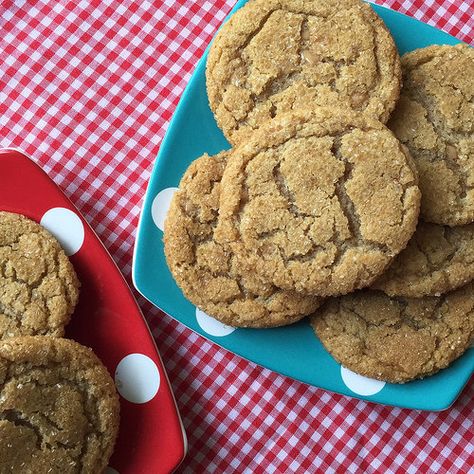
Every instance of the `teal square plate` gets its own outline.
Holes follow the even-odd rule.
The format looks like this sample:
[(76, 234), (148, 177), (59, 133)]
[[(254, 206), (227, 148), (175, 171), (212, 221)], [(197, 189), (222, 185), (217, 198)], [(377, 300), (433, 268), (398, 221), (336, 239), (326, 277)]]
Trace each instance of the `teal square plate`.
[[(163, 249), (163, 222), (171, 197), (188, 165), (205, 152), (213, 154), (230, 147), (216, 123), (209, 107), (205, 84), (205, 74), (206, 52), (197, 67), (180, 101), (160, 149), (147, 190), (141, 215), (134, 254), (133, 275), (134, 284), (140, 293), (155, 305), (174, 318), (198, 333), (234, 353), (277, 372), (312, 385), (342, 394), (384, 404), (423, 410), (444, 410), (454, 402), (474, 370), (474, 348), (469, 349), (466, 354), (446, 369), (431, 377), (401, 385), (385, 383), (361, 377), (342, 367), (329, 355), (314, 335), (307, 319), (288, 327), (261, 330), (249, 329), (236, 329), (222, 325), (199, 310), (186, 300), (172, 278), (165, 261)], [(372, 5), (374, 9), (384, 21), (392, 33), (401, 54), (411, 50), (433, 44), (459, 44), (457, 39), (414, 19), (382, 7)], [(233, 12), (246, 2), (242, 0), (235, 7)]]

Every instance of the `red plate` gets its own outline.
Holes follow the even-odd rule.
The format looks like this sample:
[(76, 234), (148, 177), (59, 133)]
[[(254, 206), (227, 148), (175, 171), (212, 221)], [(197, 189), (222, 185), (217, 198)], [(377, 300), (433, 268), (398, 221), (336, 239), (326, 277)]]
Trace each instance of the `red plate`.
[(169, 383), (156, 346), (138, 306), (126, 282), (110, 256), (98, 238), (78, 211), (44, 172), (25, 155), (15, 150), (3, 149), (0, 153), (0, 210), (19, 213), (41, 223), (57, 237), (70, 257), (81, 282), (80, 300), (67, 331), (67, 336), (93, 349), (114, 376), (121, 402), (121, 419), (119, 437), (107, 472), (120, 474), (163, 473), (172, 472), (184, 458), (186, 450), (186, 438)]

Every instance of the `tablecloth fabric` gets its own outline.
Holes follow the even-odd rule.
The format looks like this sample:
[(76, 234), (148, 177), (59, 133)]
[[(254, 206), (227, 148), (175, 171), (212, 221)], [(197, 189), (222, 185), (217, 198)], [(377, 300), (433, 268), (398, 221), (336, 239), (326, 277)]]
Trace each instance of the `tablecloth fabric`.
[[(20, 148), (33, 157), (75, 203), (105, 244), (129, 281), (134, 240), (140, 208), (154, 161), (171, 116), (197, 62), (219, 25), (235, 2), (231, 0), (171, 0), (159, 1), (137, 0), (58, 0), (1, 0), (0, 5), (0, 146)], [(381, 406), (326, 392), (263, 369), (212, 344), (139, 298), (168, 371), (189, 440), (189, 452), (179, 472), (437, 472), (472, 472), (474, 464), (474, 387), (472, 379), (452, 409), (437, 414)], [(472, 0), (381, 0), (376, 2), (436, 26), (474, 45), (474, 5)]]

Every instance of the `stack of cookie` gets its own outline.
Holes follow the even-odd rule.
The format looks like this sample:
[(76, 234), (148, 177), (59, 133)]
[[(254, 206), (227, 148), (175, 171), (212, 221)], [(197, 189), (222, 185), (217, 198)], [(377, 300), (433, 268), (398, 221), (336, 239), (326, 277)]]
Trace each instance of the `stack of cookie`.
[[(431, 292), (415, 291), (415, 286), (437, 293), (449, 291), (471, 280), (474, 276), (461, 270), (469, 254), (471, 228), (431, 229), (430, 224), (421, 224), (410, 242), (418, 222), (421, 199), (422, 216), (429, 221), (430, 212), (449, 214), (451, 220), (435, 223), (451, 225), (461, 223), (453, 215), (463, 215), (463, 203), (470, 201), (469, 162), (474, 153), (473, 74), (473, 54), (467, 46), (430, 48), (407, 56), (402, 63), (406, 70), (404, 92), (389, 125), (398, 137), (385, 125), (398, 102), (402, 80), (400, 59), (391, 35), (369, 5), (357, 0), (251, 0), (222, 27), (210, 49), (206, 70), (209, 101), (217, 121), (233, 148), (212, 157), (206, 155), (194, 161), (186, 172), (173, 199), (165, 224), (165, 253), (170, 270), (186, 297), (208, 314), (229, 325), (243, 327), (274, 327), (292, 323), (312, 313), (312, 325), (329, 351), (346, 366), (365, 375), (400, 382), (432, 373), (460, 355), (469, 343), (474, 328), (473, 313), (462, 308), (444, 310), (444, 298), (430, 307), (424, 298), (408, 303), (400, 297), (423, 297)], [(439, 231), (458, 252), (436, 249)], [(404, 342), (407, 365), (399, 361), (393, 348)], [(422, 271), (413, 263), (412, 253), (418, 251), (426, 257)], [(433, 184), (433, 176), (446, 175), (446, 186)], [(395, 367), (403, 367), (403, 375), (392, 376)], [(371, 290), (353, 291), (372, 286), (387, 292)], [(415, 293), (405, 294), (397, 289), (402, 286)], [(460, 296), (449, 294), (446, 305)], [(457, 99), (446, 100), (447, 90)], [(436, 83), (443, 94), (438, 101)], [(441, 263), (453, 262), (447, 271)], [(433, 348), (424, 340), (428, 333)], [(438, 194), (447, 196), (443, 205)], [(455, 286), (442, 283), (456, 280)]]
[(57, 240), (40, 225), (18, 214), (0, 212), (0, 472), (102, 473), (107, 465), (118, 433), (119, 404), (115, 386), (106, 368), (91, 350), (62, 336), (77, 303), (79, 294), (79, 282), (73, 267)]

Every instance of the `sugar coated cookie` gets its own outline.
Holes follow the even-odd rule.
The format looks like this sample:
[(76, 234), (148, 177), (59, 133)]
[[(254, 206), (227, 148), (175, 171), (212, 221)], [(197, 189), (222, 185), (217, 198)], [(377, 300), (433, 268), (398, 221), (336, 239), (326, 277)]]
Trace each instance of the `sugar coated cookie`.
[(402, 59), (404, 83), (400, 100), (388, 125), (396, 135), (409, 149), (416, 163), (419, 173), (420, 188), (422, 193), (421, 216), (428, 222), (453, 226), (474, 222), (474, 49), (462, 44), (455, 46), (431, 46), (408, 53)]
[(26, 336), (0, 341), (0, 472), (5, 473), (100, 474), (104, 472), (113, 449), (119, 426), (119, 403), (114, 384), (107, 370), (91, 350), (71, 340), (44, 336)]
[(79, 282), (73, 267), (57, 240), (45, 229), (35, 222), (20, 215), (7, 212), (0, 212), (0, 339), (8, 337), (26, 335), (41, 335), (62, 336), (78, 300), (79, 292)]
[(462, 286), (474, 278), (474, 224), (452, 227), (431, 224), (420, 221), (414, 235), (404, 250), (398, 255), (385, 273), (373, 284), (372, 288), (379, 289), (392, 296), (418, 297), (425, 296), (438, 296)]
[(284, 291), (261, 279), (245, 261), (240, 261), (230, 248), (215, 242), (214, 231), (217, 223), (222, 176), (229, 152), (223, 152), (213, 157), (205, 155), (193, 162), (184, 175), (177, 191), (172, 200), (165, 224), (164, 240), (167, 263), (178, 285), (189, 300), (210, 315), (231, 326), (248, 327), (269, 327), (289, 324), (298, 320), (315, 310), (319, 305), (319, 299), (312, 296), (301, 295), (291, 291)]
[(322, 343), (335, 359), (349, 369), (365, 376), (391, 382), (400, 383), (430, 375), (446, 367), (454, 360), (463, 354), (471, 342), (474, 335), (474, 285), (471, 283), (464, 287), (440, 297), (425, 297), (416, 299), (392, 298), (379, 291), (365, 290), (333, 299), (319, 309), (311, 319), (312, 326)]
[(420, 196), (414, 165), (392, 133), (380, 122), (348, 110), (320, 109), (295, 111), (276, 118), (254, 133), (246, 143), (234, 150), (230, 157), (222, 178), (220, 208), (216, 237), (218, 241), (237, 246), (233, 250), (239, 254), (243, 243), (244, 259), (259, 273), (278, 287), (321, 296), (343, 294), (370, 284), (405, 246), (415, 229), (418, 217)]
[(235, 13), (221, 29), (212, 43), (207, 62), (206, 77), (209, 102), (219, 125), (230, 142), (234, 144), (241, 142), (247, 134), (278, 114), (303, 107), (340, 104), (360, 112), (364, 112), (386, 122), (398, 99), (401, 81), (400, 60), (393, 39), (382, 21), (367, 4), (358, 0), (331, 0), (319, 1), (297, 0), (251, 0)]

